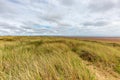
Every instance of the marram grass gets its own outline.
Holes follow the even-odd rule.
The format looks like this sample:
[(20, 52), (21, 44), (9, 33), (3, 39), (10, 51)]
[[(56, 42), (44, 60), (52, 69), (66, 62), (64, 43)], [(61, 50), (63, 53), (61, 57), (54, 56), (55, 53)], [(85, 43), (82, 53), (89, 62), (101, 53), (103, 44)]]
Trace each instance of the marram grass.
[(113, 77), (117, 77), (114, 79), (118, 80), (117, 79), (119, 80), (120, 72), (120, 48), (119, 43), (115, 46), (110, 43), (102, 42), (87, 41), (83, 40), (66, 38), (50, 37), (0, 37), (0, 80), (101, 80), (96, 75), (88, 66), (91, 65), (103, 70), (104, 71), (108, 71), (109, 69), (112, 73)]

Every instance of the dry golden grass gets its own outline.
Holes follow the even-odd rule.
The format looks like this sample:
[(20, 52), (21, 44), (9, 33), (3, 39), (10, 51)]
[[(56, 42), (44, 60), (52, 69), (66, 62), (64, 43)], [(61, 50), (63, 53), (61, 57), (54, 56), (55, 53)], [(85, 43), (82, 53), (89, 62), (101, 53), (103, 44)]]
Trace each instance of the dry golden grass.
[[(112, 79), (116, 80), (120, 80), (120, 44), (118, 43), (111, 43), (104, 41), (84, 40), (71, 38), (53, 37), (0, 37), (0, 80), (102, 80), (103, 78), (100, 79), (98, 76), (99, 75), (105, 79), (107, 80), (107, 79), (104, 74), (99, 74), (105, 72), (106, 75), (107, 73), (108, 80), (110, 80), (109, 77)], [(98, 68), (94, 70), (94, 68)]]

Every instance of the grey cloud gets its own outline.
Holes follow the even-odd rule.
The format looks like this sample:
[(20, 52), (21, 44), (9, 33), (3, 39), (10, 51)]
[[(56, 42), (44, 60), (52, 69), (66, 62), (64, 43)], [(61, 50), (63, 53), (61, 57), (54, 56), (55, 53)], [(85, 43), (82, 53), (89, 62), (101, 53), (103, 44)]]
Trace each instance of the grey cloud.
[(88, 6), (88, 9), (90, 9), (90, 11), (95, 12), (107, 11), (114, 8), (116, 5), (116, 3), (112, 0), (97, 0), (93, 1), (95, 0), (90, 0), (90, 2)]
[(10, 32), (4, 30), (0, 30), (0, 33), (4, 34), (3, 33), (5, 34)]
[(109, 24), (108, 22), (104, 21), (96, 21), (94, 22), (86, 22), (82, 24), (85, 26), (96, 26), (94, 27), (101, 26), (105, 26)]
[(3, 34), (7, 31), (12, 31), (9, 33), (17, 33), (15, 34), (20, 33), (22, 33), (27, 31), (28, 30), (30, 29), (26, 29), (26, 28), (22, 26), (18, 27), (18, 26), (13, 24), (13, 25), (6, 23), (1, 23), (0, 21), (0, 28), (3, 32)]
[[(27, 25), (25, 26), (18, 27), (7, 24), (1, 24), (0, 27), (1, 31), (0, 29), (1, 32), (0, 33), (3, 34), (9, 34), (19, 35), (24, 34), (28, 34), (28, 33), (32, 35), (33, 34), (46, 34), (47, 33), (52, 34), (55, 32), (53, 30), (47, 29), (43, 29), (39, 28), (41, 29), (30, 28), (30, 26), (28, 27)], [(8, 32), (11, 31), (13, 32)], [(14, 33), (15, 33), (16, 34), (14, 34)]]
[[(29, 22), (31, 21), (28, 22), (23, 24), (22, 28), (29, 30), (28, 31), (24, 33), (38, 34), (36, 33), (40, 34), (43, 33), (44, 34), (48, 34), (46, 33), (50, 34), (54, 34), (55, 32), (56, 31), (52, 28), (42, 27), (40, 23), (34, 22)], [(39, 25), (41, 26), (37, 28), (33, 27), (35, 25)], [(29, 26), (28, 27), (28, 25), (29, 25)], [(44, 26), (44, 25), (43, 24), (43, 26)], [(47, 26), (47, 25), (46, 24), (46, 26)]]
[(60, 20), (61, 18), (62, 20), (62, 16), (56, 14), (54, 15), (55, 14), (52, 15), (40, 16), (40, 18), (49, 22), (56, 22)]
[(44, 17), (42, 19), (46, 20), (44, 21), (48, 21), (48, 22), (57, 24), (57, 26), (62, 27), (67, 26), (71, 26), (71, 24), (70, 23), (62, 22), (62, 17), (50, 17), (52, 18), (48, 17)]
[(73, 5), (75, 2), (75, 0), (60, 0), (60, 2), (62, 5), (69, 6)]
[(7, 4), (6, 4), (4, 0), (0, 0), (0, 13), (13, 12), (14, 12), (12, 8), (12, 7)]
[(62, 27), (73, 26), (69, 23), (61, 22), (57, 22), (58, 26)]

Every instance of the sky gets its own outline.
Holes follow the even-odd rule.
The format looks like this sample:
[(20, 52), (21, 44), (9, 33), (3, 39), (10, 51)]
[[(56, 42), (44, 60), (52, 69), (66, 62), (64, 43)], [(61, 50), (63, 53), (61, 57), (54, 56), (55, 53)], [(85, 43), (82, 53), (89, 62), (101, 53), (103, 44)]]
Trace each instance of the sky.
[(0, 35), (54, 35), (59, 36), (57, 35), (68, 36), (120, 36), (120, 0), (0, 0)]

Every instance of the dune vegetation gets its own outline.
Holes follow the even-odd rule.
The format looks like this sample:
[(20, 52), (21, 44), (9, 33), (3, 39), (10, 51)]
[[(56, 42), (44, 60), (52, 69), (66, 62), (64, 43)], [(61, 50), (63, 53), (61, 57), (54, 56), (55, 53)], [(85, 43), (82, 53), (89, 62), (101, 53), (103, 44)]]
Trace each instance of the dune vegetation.
[(94, 40), (88, 40), (76, 38), (53, 37), (0, 37), (0, 80), (120, 80), (120, 46), (119, 42), (102, 41)]

